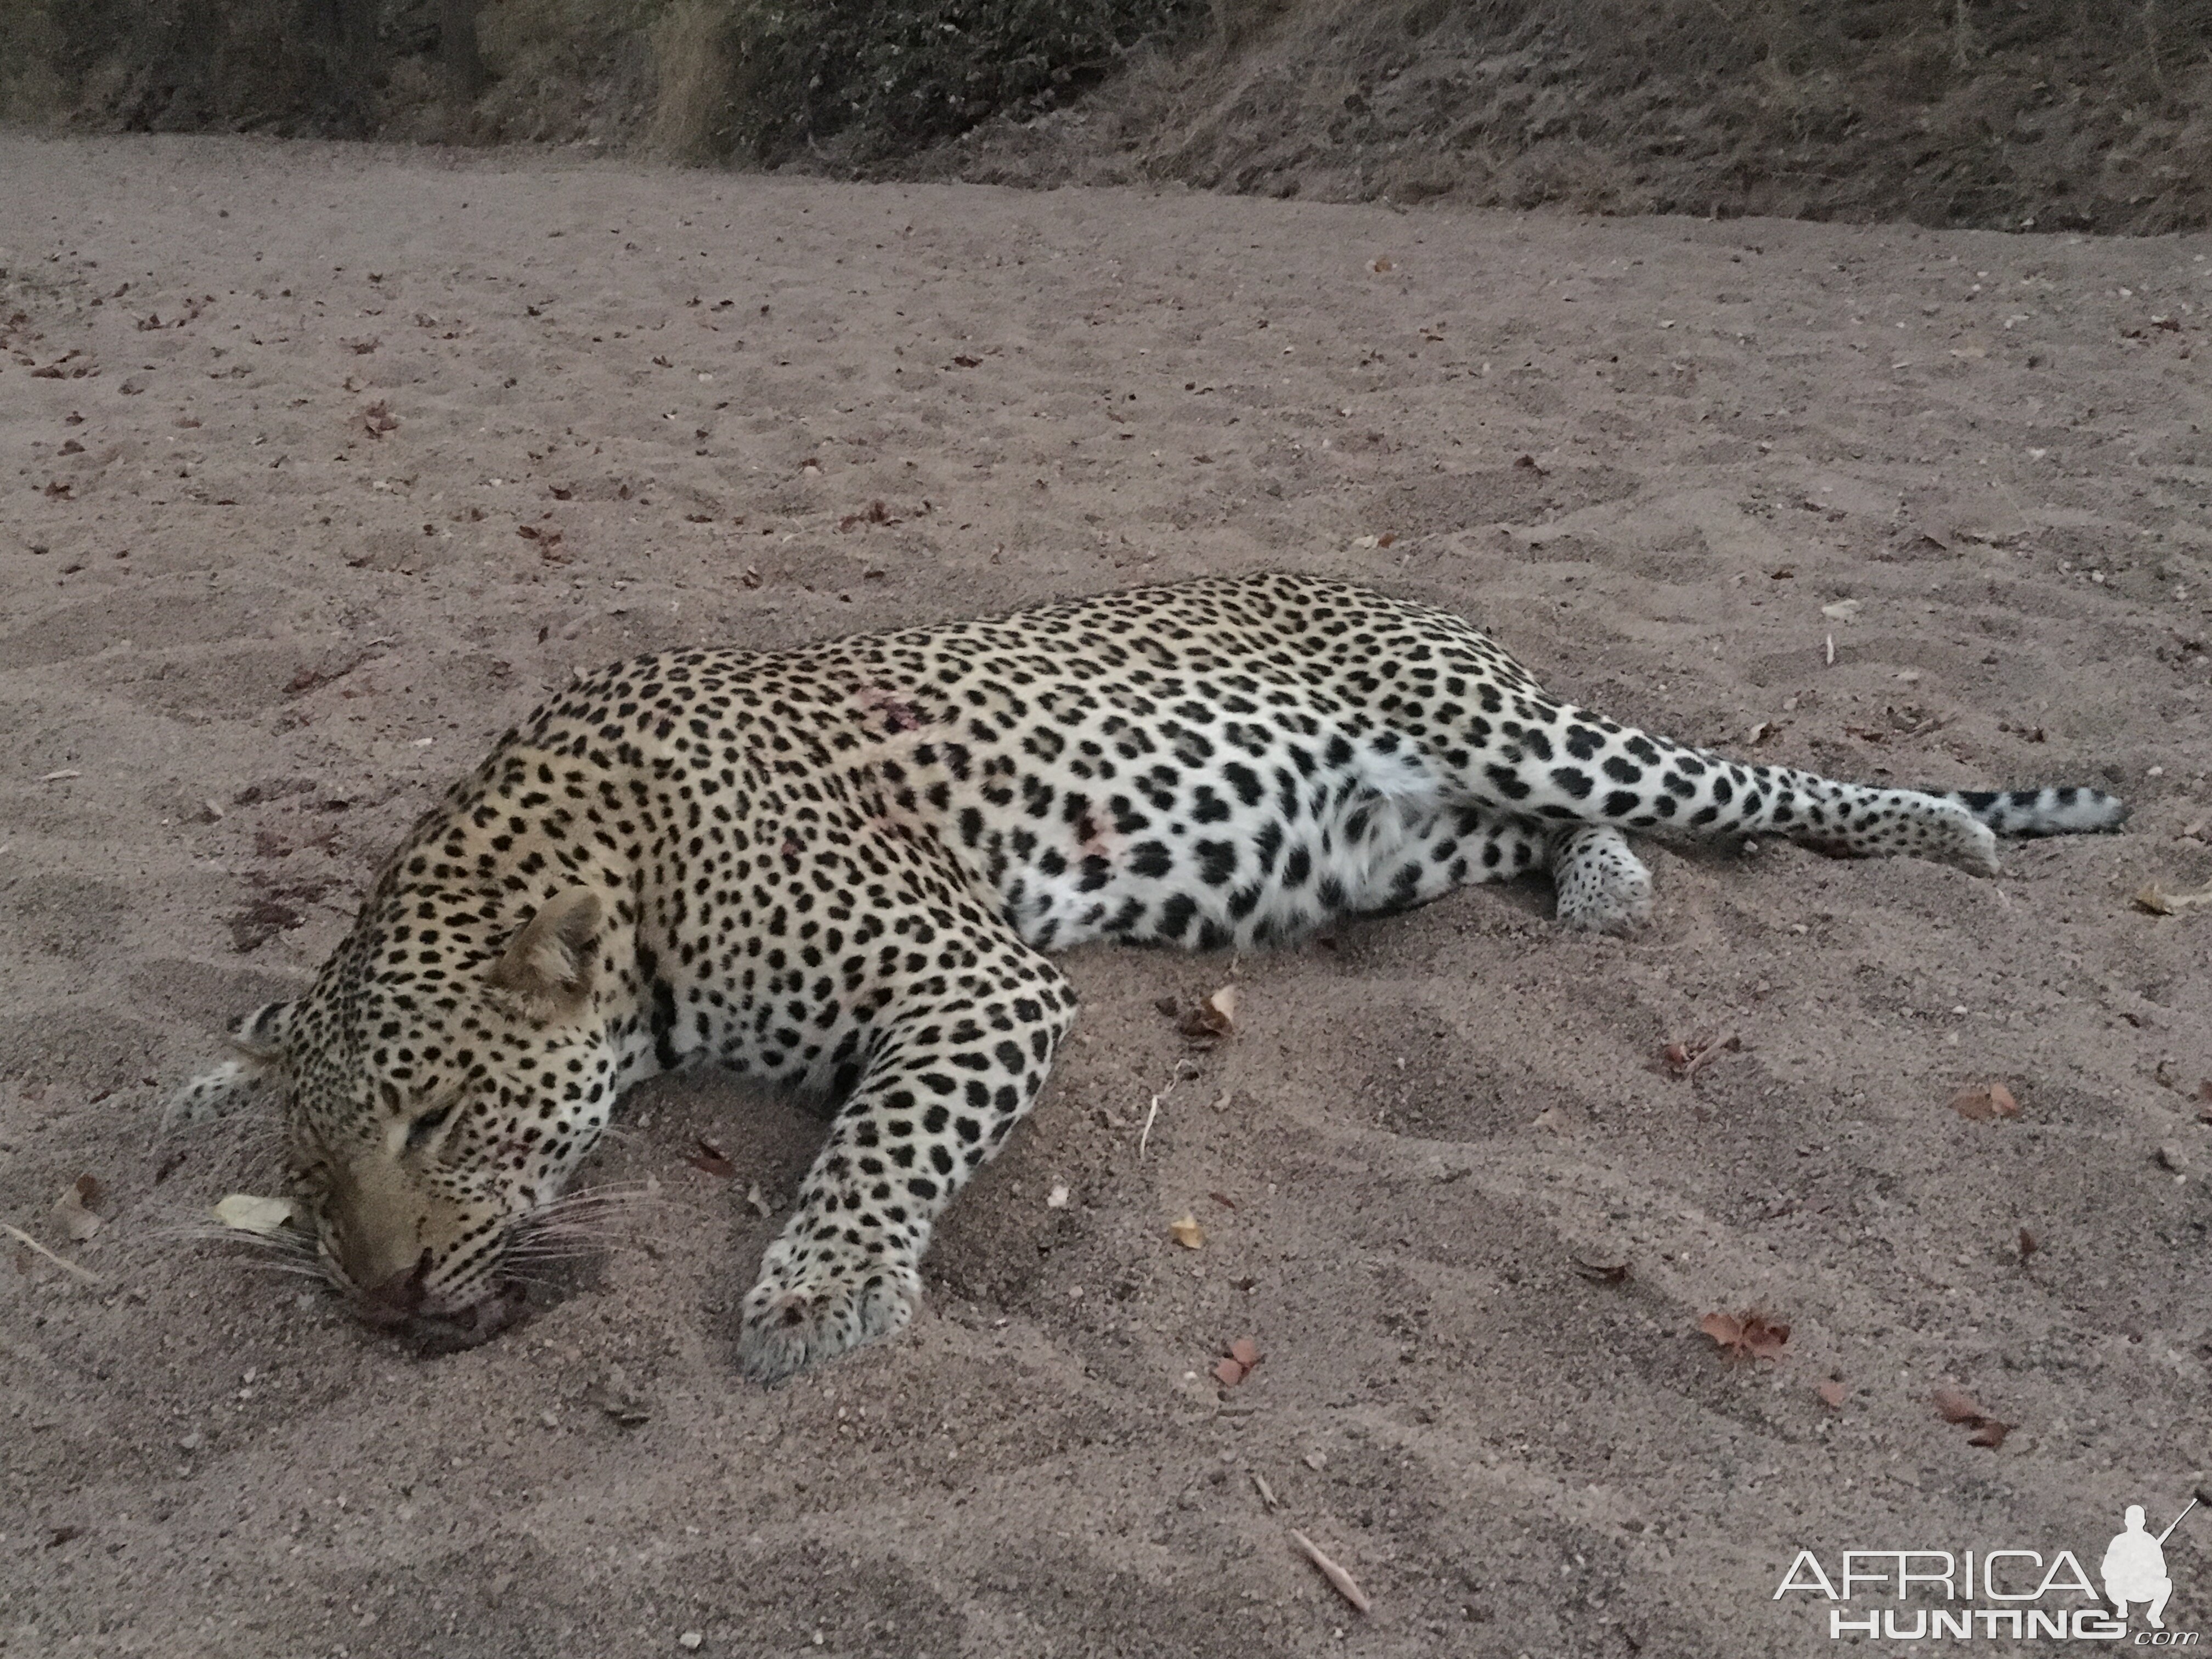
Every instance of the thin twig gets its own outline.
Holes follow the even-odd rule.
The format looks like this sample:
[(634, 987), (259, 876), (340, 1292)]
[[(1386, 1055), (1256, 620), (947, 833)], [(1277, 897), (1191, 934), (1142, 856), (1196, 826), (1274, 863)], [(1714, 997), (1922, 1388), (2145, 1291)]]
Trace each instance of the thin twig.
[(1272, 1510), (1277, 1507), (1278, 1501), (1272, 1489), (1262, 1475), (1256, 1471), (1252, 1471), (1252, 1478), (1258, 1492), (1268, 1510)]
[(1300, 1530), (1291, 1529), (1291, 1538), (1338, 1593), (1360, 1613), (1366, 1614), (1370, 1611), (1370, 1600), (1347, 1571), (1335, 1562)]
[(96, 1285), (101, 1282), (100, 1275), (59, 1255), (20, 1229), (11, 1224), (0, 1223), (0, 1229), (40, 1255), (52, 1262), (86, 1284)]
[(2037, 526), (2026, 513), (2021, 503), (2002, 478), (1992, 476), (1991, 483), (2002, 495), (2023, 526), (2023, 538), (2034, 535)]
[(1166, 1087), (1151, 1097), (1149, 1109), (1140, 1133), (1139, 1146), (1139, 1158), (1145, 1158), (1150, 1133), (1165, 1098), (1171, 1094), (1182, 1079), (1179, 1075), (1171, 1079)]
[(1725, 1036), (1717, 1037), (1693, 1054), (1680, 1074), (1686, 1079), (1692, 1075), (1702, 1066), (1723, 1052), (1730, 1050), (1732, 1046), (1738, 1042), (1738, 1035), (1732, 1032)]

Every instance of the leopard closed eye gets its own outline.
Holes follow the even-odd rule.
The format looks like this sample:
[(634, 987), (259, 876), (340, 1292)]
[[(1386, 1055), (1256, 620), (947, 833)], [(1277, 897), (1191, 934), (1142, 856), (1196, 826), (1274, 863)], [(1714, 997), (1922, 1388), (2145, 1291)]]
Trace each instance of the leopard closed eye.
[(1334, 916), (1410, 908), (1460, 886), (1541, 872), (1554, 881), (1563, 926), (1621, 933), (1647, 918), (1652, 885), (1627, 836), (1783, 835), (1852, 855), (1907, 853), (1993, 872), (1997, 837), (2109, 830), (2125, 817), (2121, 801), (2087, 787), (1940, 793), (1850, 784), (1689, 749), (1550, 698), (1497, 644), (1458, 617), (1338, 580), (1270, 574), (1113, 593), (1018, 613), (770, 653), (696, 648), (635, 659), (579, 681), (541, 708), (416, 823), (308, 990), (240, 1021), (231, 1060), (182, 1088), (170, 1113), (194, 1118), (270, 1085), (282, 1093), (297, 1204), (323, 1273), (375, 1324), (497, 1327), (512, 1267), (634, 1084), (695, 1061), (827, 1092), (839, 1103), (825, 1143), (744, 1305), (737, 1354), (746, 1375), (769, 1382), (902, 1328), (918, 1303), (921, 1256), (946, 1203), (1036, 1103), (1077, 1000), (1047, 952), (1103, 939), (1208, 949), (1289, 939)]

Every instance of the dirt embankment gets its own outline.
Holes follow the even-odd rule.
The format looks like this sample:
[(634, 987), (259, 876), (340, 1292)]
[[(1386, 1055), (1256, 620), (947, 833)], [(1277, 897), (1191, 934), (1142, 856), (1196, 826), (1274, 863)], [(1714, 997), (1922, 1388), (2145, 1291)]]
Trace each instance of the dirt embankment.
[(1428, 200), (1613, 213), (1675, 212), (2151, 234), (2212, 223), (2212, 0), (1856, 0), (1819, 5), (1747, 0), (1114, 0), (1109, 5), (969, 0), (830, 0), (801, 12), (749, 0), (323, 0), (305, 8), (269, 0), (0, 0), (0, 113), (106, 130), (240, 131), (471, 143), (576, 143), (719, 165), (1036, 185), (1179, 180), (1206, 188), (1326, 200)]
[(1526, 208), (1556, 203), (1600, 213), (1692, 212), (2016, 229), (2039, 227), (2148, 234), (2204, 225), (2212, 205), (2212, 6), (2087, 5), (2063, 0), (1942, 8), (1881, 0), (1819, 7), (1644, 0), (1565, 0), (1548, 4), (1306, 2), (1269, 10), (1261, 4), (1206, 49), (1152, 57), (1085, 104), (1020, 127), (1006, 121), (980, 129), (932, 167), (956, 177), (1019, 183), (1177, 179), (1209, 188), (1337, 200), (1431, 199)]

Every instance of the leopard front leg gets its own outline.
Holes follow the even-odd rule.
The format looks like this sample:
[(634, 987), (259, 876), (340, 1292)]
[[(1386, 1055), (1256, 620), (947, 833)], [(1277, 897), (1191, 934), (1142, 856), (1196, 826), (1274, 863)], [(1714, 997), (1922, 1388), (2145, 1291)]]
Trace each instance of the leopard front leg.
[(895, 1334), (907, 1324), (921, 1297), (920, 1261), (941, 1211), (973, 1172), (994, 1155), (1042, 1091), (1056, 1046), (1073, 1021), (1077, 996), (1054, 964), (1004, 931), (979, 963), (913, 985), (889, 1012), (862, 1078), (841, 1109), (783, 1232), (765, 1251), (759, 1279), (744, 1299), (738, 1347), (738, 1365), (748, 1378), (774, 1384), (821, 1360)]

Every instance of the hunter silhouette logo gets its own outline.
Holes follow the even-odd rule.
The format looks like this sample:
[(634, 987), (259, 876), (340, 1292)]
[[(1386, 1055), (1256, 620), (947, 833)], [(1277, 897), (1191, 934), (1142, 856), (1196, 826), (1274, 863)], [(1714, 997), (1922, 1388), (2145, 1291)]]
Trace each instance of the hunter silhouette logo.
[(2124, 1513), (2124, 1530), (2112, 1538), (2103, 1558), (2100, 1571), (2107, 1598), (2113, 1605), (2117, 1618), (2125, 1620), (2130, 1602), (2147, 1603), (2146, 1620), (2152, 1630), (2164, 1630), (2162, 1614), (2173, 1588), (2164, 1561), (2163, 1545), (2198, 1500), (2194, 1498), (2164, 1530), (2153, 1538), (2145, 1530), (2145, 1512), (2142, 1505), (2130, 1505)]

